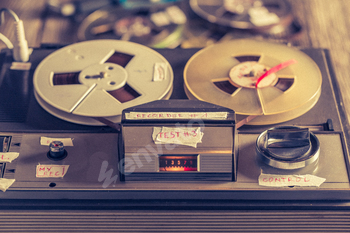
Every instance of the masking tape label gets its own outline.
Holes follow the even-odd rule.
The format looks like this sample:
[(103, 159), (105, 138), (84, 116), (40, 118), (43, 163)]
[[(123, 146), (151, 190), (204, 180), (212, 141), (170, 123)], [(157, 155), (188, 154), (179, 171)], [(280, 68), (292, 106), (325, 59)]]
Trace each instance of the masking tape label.
[(11, 162), (19, 156), (19, 153), (17, 152), (1, 152), (0, 155), (0, 162)]
[(200, 127), (154, 127), (153, 129), (153, 133), (152, 137), (155, 144), (176, 144), (190, 146), (196, 148), (198, 143), (202, 143), (202, 138), (204, 134), (201, 130)]
[(70, 165), (37, 165), (36, 170), (36, 177), (41, 178), (58, 178), (65, 177), (63, 176), (67, 173), (69, 166)]
[(0, 190), (4, 192), (15, 182), (15, 179), (12, 179), (0, 178)]
[(305, 187), (318, 187), (323, 183), (324, 183), (326, 179), (312, 175), (309, 174), (305, 175), (279, 175), (265, 174), (261, 173), (259, 177), (259, 185), (263, 186), (276, 187), (300, 186)]
[(223, 120), (227, 119), (227, 117), (228, 113), (226, 112), (131, 112), (129, 113), (125, 113), (126, 120), (127, 119), (133, 120), (150, 119), (202, 119)]
[(41, 145), (45, 145), (49, 146), (51, 142), (56, 141), (60, 141), (62, 142), (64, 146), (73, 146), (73, 139), (71, 138), (55, 138), (45, 137), (41, 137), (40, 139), (40, 143)]

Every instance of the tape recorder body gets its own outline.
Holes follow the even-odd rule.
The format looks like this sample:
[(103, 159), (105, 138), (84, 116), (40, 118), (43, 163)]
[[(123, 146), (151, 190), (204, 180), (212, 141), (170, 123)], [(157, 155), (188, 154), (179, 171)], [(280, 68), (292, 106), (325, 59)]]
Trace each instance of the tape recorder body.
[[(317, 65), (320, 71), (321, 83), (320, 96), (317, 89), (311, 99), (310, 109), (303, 114), (285, 122), (270, 124), (244, 125), (237, 130), (238, 122), (232, 109), (213, 103), (205, 103), (198, 100), (187, 100), (186, 92), (191, 91), (192, 86), (183, 81), (184, 66), (199, 49), (157, 49), (164, 63), (172, 68), (173, 74), (169, 71), (168, 79), (173, 78), (172, 88), (165, 84), (163, 94), (156, 97), (157, 101), (149, 103), (140, 103), (136, 106), (126, 106), (122, 114), (120, 127), (107, 116), (92, 116), (96, 120), (107, 120), (113, 127), (86, 123), (84, 115), (82, 124), (67, 121), (61, 113), (60, 100), (42, 98), (51, 95), (50, 90), (38, 99), (38, 90), (34, 79), (45, 79), (41, 76), (36, 76), (45, 59), (62, 48), (47, 45), (33, 50), (31, 57), (31, 68), (26, 70), (12, 62), (9, 50), (1, 51), (0, 101), (0, 135), (3, 161), (1, 165), (2, 178), (15, 181), (4, 191), (0, 193), (2, 203), (27, 206), (34, 202), (40, 205), (60, 206), (64, 203), (81, 203), (85, 206), (106, 208), (126, 206), (153, 208), (163, 206), (185, 208), (197, 206), (201, 208), (227, 208), (248, 203), (251, 208), (281, 207), (298, 205), (311, 207), (308, 203), (333, 206), (350, 200), (348, 133), (340, 97), (327, 51), (322, 49), (309, 49), (303, 50)], [(290, 167), (279, 167), (279, 162), (267, 157), (272, 154), (280, 155), (274, 141), (288, 138), (280, 143), (290, 150), (303, 150), (304, 142), (311, 143), (307, 150), (307, 160), (299, 161)], [(197, 136), (191, 145), (180, 145), (167, 148), (161, 137), (171, 139), (182, 135)], [(294, 136), (298, 142), (296, 147), (287, 143)], [(17, 152), (19, 156), (12, 161), (7, 157)], [(52, 114), (50, 105), (60, 109)], [(142, 89), (136, 85), (137, 92), (145, 95)], [(132, 67), (142, 73), (144, 67)], [(290, 161), (294, 156), (286, 152)], [(63, 82), (70, 80), (65, 76)], [(215, 118), (207, 117), (213, 113)], [(129, 86), (134, 85), (131, 79)], [(48, 86), (53, 84), (43, 83)]]

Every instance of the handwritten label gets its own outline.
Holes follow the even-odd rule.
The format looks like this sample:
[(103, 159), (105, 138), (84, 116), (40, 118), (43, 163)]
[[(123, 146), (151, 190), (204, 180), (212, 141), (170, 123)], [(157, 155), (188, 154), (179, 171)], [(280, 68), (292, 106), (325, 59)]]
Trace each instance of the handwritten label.
[(318, 187), (323, 183), (324, 183), (326, 179), (322, 178), (312, 175), (306, 174), (308, 175), (277, 175), (265, 174), (261, 173), (259, 177), (259, 185), (263, 186), (276, 187), (296, 186), (311, 187)]
[(197, 143), (201, 143), (202, 142), (202, 138), (204, 134), (205, 133), (201, 132), (200, 127), (154, 127), (152, 137), (155, 144), (177, 144), (189, 146), (196, 148), (197, 147)]
[(12, 179), (0, 178), (0, 190), (4, 192), (15, 182), (15, 179)]
[(63, 176), (67, 173), (69, 166), (70, 165), (37, 165), (36, 170), (36, 177), (41, 178), (49, 178), (47, 177), (54, 178), (58, 178), (65, 177)]
[(56, 141), (60, 141), (62, 142), (64, 146), (73, 146), (73, 139), (71, 138), (55, 138), (45, 137), (41, 137), (40, 139), (40, 143), (41, 145), (45, 145), (49, 146), (51, 142)]
[(128, 113), (125, 113), (126, 120), (127, 119), (132, 119), (130, 120), (137, 119), (135, 120), (148, 119), (206, 119), (219, 120), (223, 120), (227, 119), (227, 117), (228, 113), (226, 112), (132, 112)]
[(19, 156), (19, 153), (17, 152), (1, 152), (0, 155), (0, 162), (10, 162), (10, 163)]
[(154, 66), (153, 81), (162, 81), (166, 79), (167, 64), (166, 63), (162, 63), (158, 62), (157, 64), (156, 62)]

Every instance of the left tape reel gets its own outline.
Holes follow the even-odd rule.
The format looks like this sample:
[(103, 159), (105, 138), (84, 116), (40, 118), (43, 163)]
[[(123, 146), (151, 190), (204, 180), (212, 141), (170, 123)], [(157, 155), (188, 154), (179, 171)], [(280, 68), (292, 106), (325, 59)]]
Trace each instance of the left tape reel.
[(118, 123), (123, 109), (160, 99), (168, 99), (172, 93), (173, 83), (173, 71), (167, 60), (159, 53), (145, 46), (131, 42), (112, 40), (96, 40), (72, 44), (56, 51), (48, 56), (38, 65), (33, 78), (35, 94), (38, 103), (47, 111), (57, 117), (70, 122), (86, 125), (104, 125), (94, 118), (105, 118), (114, 123)]

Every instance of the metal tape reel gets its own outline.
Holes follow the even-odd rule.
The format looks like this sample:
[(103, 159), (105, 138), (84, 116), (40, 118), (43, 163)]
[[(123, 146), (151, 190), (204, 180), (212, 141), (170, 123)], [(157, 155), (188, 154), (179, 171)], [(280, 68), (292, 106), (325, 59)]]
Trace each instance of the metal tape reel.
[[(275, 44), (261, 41), (249, 40), (232, 40), (232, 41), (220, 43), (204, 48), (191, 57), (187, 63), (184, 70), (184, 85), (187, 96), (191, 99), (198, 99), (233, 109), (241, 118), (253, 115), (260, 115), (248, 124), (262, 125), (278, 123), (293, 119), (305, 113), (313, 107), (319, 99), (321, 92), (322, 77), (319, 68), (313, 60), (301, 51), (279, 44)], [(290, 59), (294, 59), (298, 62), (277, 72), (272, 80), (267, 80), (265, 86), (257, 88), (246, 83), (240, 83), (235, 75), (238, 69), (248, 75), (254, 69), (250, 68), (258, 64), (268, 69)], [(255, 76), (259, 76), (259, 72), (255, 71)]]
[(190, 0), (190, 5), (192, 10), (201, 17), (210, 22), (213, 23), (224, 26), (241, 29), (251, 29), (255, 30), (260, 29), (265, 29), (277, 25), (286, 25), (291, 23), (293, 19), (292, 10), (290, 4), (285, 0), (218, 0), (214, 1), (206, 0)]
[(134, 42), (155, 48), (172, 48), (178, 46), (182, 39), (182, 35), (187, 18), (182, 10), (176, 5), (169, 5), (161, 6), (155, 5), (155, 6), (147, 8), (126, 9), (121, 7), (110, 7), (97, 10), (86, 17), (79, 26), (77, 33), (79, 41), (101, 39), (115, 39)]
[(65, 47), (56, 51), (48, 56), (40, 63), (35, 71), (33, 79), (36, 99), (42, 107), (55, 116), (64, 120), (85, 125), (103, 125), (93, 118), (103, 117), (115, 123), (119, 122), (122, 110), (126, 108), (156, 100), (169, 98), (172, 92), (173, 76), (172, 68), (166, 59), (155, 51), (145, 46), (130, 42), (111, 40), (98, 40), (77, 43)]

